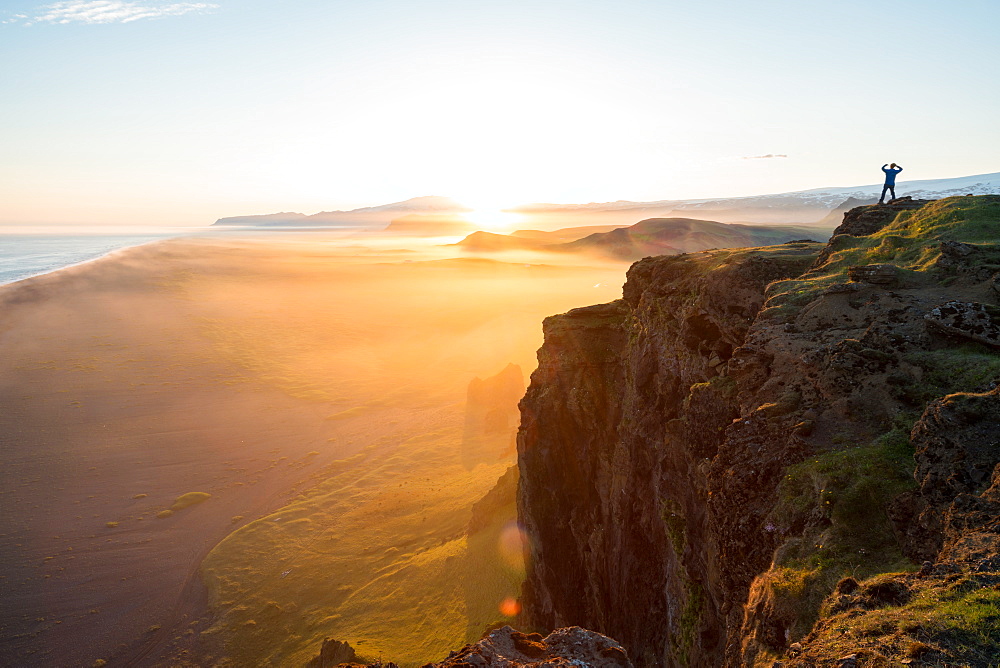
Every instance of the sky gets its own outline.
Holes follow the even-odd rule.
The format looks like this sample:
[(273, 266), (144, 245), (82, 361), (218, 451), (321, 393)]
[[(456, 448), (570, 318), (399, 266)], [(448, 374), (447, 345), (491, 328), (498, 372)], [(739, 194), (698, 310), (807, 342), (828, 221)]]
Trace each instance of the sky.
[(482, 210), (533, 202), (639, 201), (748, 195), (877, 182), (884, 162), (899, 162), (909, 179), (942, 178), (1000, 171), (1000, 41), (996, 38), (1000, 1), (869, 1), (511, 0), (214, 0), (210, 2), (90, 0), (47, 2), (5, 0), (0, 6), (0, 224), (206, 225), (223, 216), (292, 211), (308, 213), (381, 204), (424, 195), (442, 195)]

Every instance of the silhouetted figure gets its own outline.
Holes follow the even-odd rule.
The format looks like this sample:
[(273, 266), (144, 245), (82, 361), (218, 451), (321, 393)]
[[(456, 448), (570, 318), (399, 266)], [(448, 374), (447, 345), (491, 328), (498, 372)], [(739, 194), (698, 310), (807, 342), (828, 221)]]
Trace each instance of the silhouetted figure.
[(885, 174), (885, 183), (878, 203), (883, 205), (885, 195), (888, 190), (891, 194), (890, 202), (896, 199), (895, 190), (895, 178), (898, 173), (902, 171), (902, 167), (898, 166), (895, 162), (890, 165), (883, 165), (882, 170)]

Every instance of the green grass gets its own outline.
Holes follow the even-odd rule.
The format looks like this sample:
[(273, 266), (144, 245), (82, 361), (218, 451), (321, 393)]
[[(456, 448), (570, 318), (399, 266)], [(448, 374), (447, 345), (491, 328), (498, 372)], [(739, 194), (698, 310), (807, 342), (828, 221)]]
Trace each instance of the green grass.
[(682, 556), (687, 543), (686, 528), (686, 519), (680, 506), (674, 499), (663, 499), (661, 502), (660, 514), (670, 540), (671, 546), (678, 558)]
[(713, 376), (708, 382), (696, 383), (689, 388), (689, 395), (685, 400), (685, 409), (690, 405), (690, 395), (700, 391), (711, 389), (719, 393), (722, 397), (731, 398), (735, 396), (738, 390), (735, 380), (729, 376)]
[(904, 360), (920, 368), (922, 372), (921, 377), (918, 381), (901, 383), (899, 389), (900, 398), (915, 406), (922, 405), (931, 399), (955, 392), (967, 392), (984, 391), (988, 384), (1000, 377), (1000, 355), (980, 344), (968, 343), (962, 345), (938, 350), (924, 350), (905, 353)]
[[(774, 567), (754, 584), (766, 588), (779, 615), (793, 621), (792, 637), (802, 637), (818, 618), (823, 600), (845, 575), (861, 579), (884, 573), (912, 570), (913, 565), (902, 555), (884, 509), (900, 493), (915, 488), (913, 452), (908, 436), (915, 414), (899, 417), (894, 427), (873, 442), (853, 445), (846, 438), (832, 440), (839, 449), (821, 453), (788, 468), (778, 490), (779, 500), (770, 519), (777, 529), (793, 536), (777, 551)], [(903, 211), (882, 231), (867, 237), (837, 237), (827, 264), (798, 279), (776, 282), (769, 287), (770, 301), (763, 317), (790, 318), (832, 284), (846, 282), (848, 267), (878, 263), (896, 264), (902, 279), (912, 285), (931, 284), (943, 276), (935, 267), (942, 241), (950, 240), (976, 244), (1000, 243), (1000, 196), (946, 198), (913, 211)], [(907, 352), (904, 358), (909, 370), (891, 374), (888, 381), (898, 399), (919, 410), (931, 399), (959, 391), (979, 391), (1000, 375), (1000, 355), (974, 343), (942, 349)], [(987, 245), (984, 257), (989, 258), (996, 248)]]
[(506, 619), (498, 610), (503, 599), (518, 595), (524, 566), (504, 560), (498, 541), (504, 525), (516, 516), (513, 503), (497, 512), (488, 526), (468, 539), (465, 534), (473, 502), (484, 496), (510, 464), (508, 460), (467, 470), (460, 462), (461, 428), (456, 426), (431, 431), (396, 444), (373, 446), (316, 474), (317, 485), (281, 510), (244, 526), (226, 538), (206, 557), (201, 569), (217, 619), (209, 633), (218, 636), (237, 665), (303, 665), (316, 654), (324, 636), (347, 641), (365, 658), (389, 658), (402, 666), (415, 666), (447, 656), (448, 651), (478, 638), (484, 629)]
[(818, 618), (820, 604), (842, 577), (864, 578), (879, 573), (912, 569), (913, 565), (901, 553), (884, 508), (899, 494), (916, 486), (912, 478), (913, 450), (908, 438), (912, 415), (869, 444), (821, 453), (788, 468), (778, 490), (779, 500), (770, 518), (776, 529), (798, 537), (788, 540), (776, 554), (775, 566), (758, 585), (770, 588), (776, 607), (788, 609), (794, 621), (793, 636), (801, 638)]
[[(873, 235), (862, 237), (841, 236), (832, 241), (832, 251), (825, 265), (799, 278), (776, 282), (769, 286), (767, 308), (761, 317), (784, 319), (794, 316), (802, 306), (811, 302), (830, 285), (847, 281), (847, 269), (852, 266), (885, 263), (897, 265), (903, 278), (915, 283), (935, 281), (929, 273), (940, 254), (941, 241), (957, 241), (974, 244), (1000, 244), (1000, 196), (987, 195), (971, 197), (952, 197), (932, 202), (917, 210), (904, 210), (887, 226)], [(993, 248), (988, 246), (987, 258), (993, 255)]]
[(170, 509), (175, 512), (206, 501), (211, 497), (211, 494), (203, 492), (189, 492), (176, 498)]
[(688, 594), (679, 621), (679, 632), (677, 646), (677, 655), (679, 663), (683, 666), (690, 665), (690, 654), (694, 644), (704, 605), (704, 592), (701, 585), (685, 577), (684, 579)]
[[(839, 656), (856, 651), (863, 645), (873, 657), (895, 657), (897, 661), (870, 661), (867, 665), (895, 666), (902, 657), (922, 659), (926, 666), (969, 666), (977, 668), (995, 667), (1000, 653), (1000, 593), (988, 579), (980, 580), (973, 576), (968, 576), (957, 582), (937, 580), (925, 581), (910, 579), (912, 598), (901, 606), (886, 605), (872, 610), (854, 608), (826, 617), (809, 645), (811, 652), (826, 656)], [(893, 578), (888, 575), (860, 583), (862, 589), (878, 581)]]

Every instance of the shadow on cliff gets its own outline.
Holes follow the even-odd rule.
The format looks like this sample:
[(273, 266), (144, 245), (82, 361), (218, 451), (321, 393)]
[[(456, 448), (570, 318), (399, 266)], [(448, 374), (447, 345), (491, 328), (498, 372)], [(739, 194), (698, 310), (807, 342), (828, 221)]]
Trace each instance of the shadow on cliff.
[[(849, 210), (829, 243), (791, 243), (766, 248), (712, 251), (641, 260), (632, 266), (620, 301), (546, 319), (545, 342), (523, 404), (518, 446), (521, 481), (517, 504), (533, 550), (523, 596), (526, 617), (541, 629), (576, 623), (617, 638), (640, 666), (741, 665), (786, 660), (833, 660), (853, 642), (829, 643), (838, 625), (823, 626), (838, 582), (853, 577), (864, 592), (878, 591), (879, 574), (913, 570), (926, 559), (929, 584), (954, 575), (988, 604), (991, 583), (1000, 578), (1000, 562), (978, 536), (998, 525), (989, 478), (1000, 460), (999, 452), (976, 444), (1000, 440), (989, 396), (960, 403), (964, 423), (981, 425), (982, 440), (927, 441), (922, 430), (944, 394), (990, 392), (1000, 374), (1000, 313), (995, 306), (1000, 289), (999, 196), (968, 196), (929, 202), (908, 200)], [(913, 643), (923, 643), (922, 656), (979, 665), (997, 641), (996, 625), (972, 626), (973, 610), (938, 635), (902, 622), (881, 637), (876, 662), (910, 658)], [(937, 584), (925, 587), (928, 615), (946, 615), (947, 601)], [(905, 600), (866, 595), (868, 609), (906, 605)], [(964, 535), (981, 548), (954, 557)]]

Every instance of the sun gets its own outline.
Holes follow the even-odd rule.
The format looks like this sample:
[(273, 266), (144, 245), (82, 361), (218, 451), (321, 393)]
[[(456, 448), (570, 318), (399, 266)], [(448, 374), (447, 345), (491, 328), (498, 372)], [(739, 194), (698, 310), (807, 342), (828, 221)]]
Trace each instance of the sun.
[(523, 217), (519, 214), (498, 209), (488, 208), (477, 208), (462, 214), (463, 217), (471, 223), (483, 229), (495, 231), (510, 230), (514, 229), (523, 222)]

